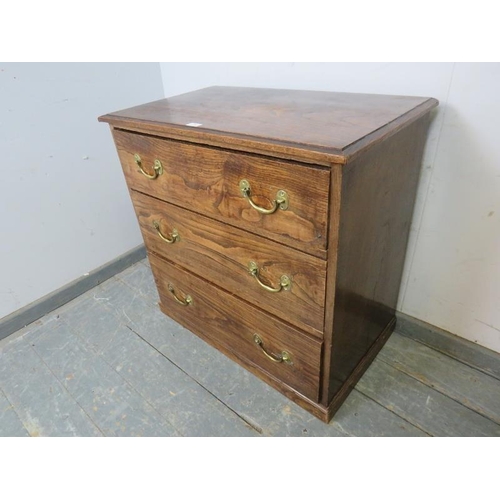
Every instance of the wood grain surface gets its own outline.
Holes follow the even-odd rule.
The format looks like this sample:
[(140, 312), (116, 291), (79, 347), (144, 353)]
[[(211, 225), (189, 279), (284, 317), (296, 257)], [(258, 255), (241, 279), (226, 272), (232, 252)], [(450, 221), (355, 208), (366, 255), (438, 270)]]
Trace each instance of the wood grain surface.
[[(225, 87), (211, 87), (105, 115), (100, 120), (127, 129), (131, 127), (144, 133), (154, 133), (159, 130), (164, 133), (170, 133), (186, 140), (211, 141), (214, 145), (231, 147), (237, 141), (251, 147), (251, 143), (259, 150), (275, 151), (279, 155), (285, 153), (302, 156), (309, 151), (309, 156), (318, 151), (330, 156), (329, 161), (343, 163), (341, 156), (348, 156), (345, 150), (363, 139), (363, 149), (369, 145), (371, 134), (387, 135), (401, 117), (414, 111), (425, 113), (437, 105), (437, 101), (433, 98), (276, 89)], [(321, 155), (316, 155), (315, 161), (321, 162)]]
[(325, 310), (323, 338), (324, 343), (322, 360), (321, 401), (325, 408), (328, 408), (331, 400), (329, 392), (330, 382), (330, 377), (333, 349), (333, 329), (335, 309), (336, 284), (337, 280), (337, 269), (339, 228), (339, 224), (342, 189), (342, 174), (343, 166), (339, 164), (337, 165), (332, 165), (331, 174), (329, 213), (330, 228), (328, 246), (327, 275), (327, 285), (325, 297)]
[[(198, 335), (215, 343), (223, 345), (237, 356), (258, 366), (314, 401), (318, 400), (319, 384), (321, 342), (306, 336), (298, 330), (255, 308), (204, 280), (165, 261), (154, 255), (150, 255), (151, 268), (159, 291), (163, 311)], [(275, 355), (284, 351), (290, 352), (294, 364), (277, 363), (268, 359), (254, 341), (254, 334), (260, 335), (267, 350)], [(188, 293), (192, 298), (192, 305), (186, 306), (177, 303), (168, 289), (169, 283), (173, 286), (176, 293), (181, 300)]]
[[(298, 327), (321, 338), (323, 334), (324, 306), (326, 279), (326, 262), (320, 259), (262, 238), (161, 201), (131, 190), (131, 195), (144, 239), (148, 249), (236, 295)], [(260, 279), (269, 286), (276, 287), (282, 274), (289, 276), (292, 281), (290, 289), (272, 293), (262, 288), (248, 270), (249, 261), (257, 263), (260, 270)], [(153, 221), (159, 222), (161, 233), (168, 237), (175, 228), (179, 234), (179, 240), (170, 245), (159, 237)]]
[[(268, 158), (236, 153), (145, 136), (114, 130), (114, 139), (129, 188), (133, 189), (236, 226), (322, 258), (326, 257), (329, 179), (329, 170), (304, 166), (289, 162), (281, 162)], [(250, 182), (253, 201), (264, 208), (270, 208), (279, 190), (285, 190), (290, 198), (288, 210), (279, 210), (269, 215), (262, 215), (252, 207), (240, 191), (239, 184), (243, 178)], [(152, 181), (140, 173), (134, 160), (136, 152), (140, 155), (144, 168), (151, 170), (156, 158), (162, 162), (164, 173)]]
[(333, 325), (324, 327), (332, 329), (332, 356), (329, 368), (330, 380), (324, 384), (325, 391), (322, 402), (330, 401), (341, 387), (394, 316), (399, 292), (420, 169), (423, 148), (429, 123), (428, 116), (423, 119), (416, 121), (387, 140), (375, 146), (343, 170), (336, 280), (336, 286)]

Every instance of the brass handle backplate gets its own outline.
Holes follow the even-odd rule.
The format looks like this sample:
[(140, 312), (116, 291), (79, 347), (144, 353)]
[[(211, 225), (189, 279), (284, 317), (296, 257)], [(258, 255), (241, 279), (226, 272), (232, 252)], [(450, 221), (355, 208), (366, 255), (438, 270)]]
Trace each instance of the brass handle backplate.
[(258, 265), (254, 262), (249, 262), (248, 267), (249, 273), (254, 277), (261, 287), (268, 291), (273, 293), (277, 293), (283, 290), (288, 291), (291, 286), (291, 279), (286, 275), (281, 276), (280, 281), (278, 287), (274, 288), (263, 283), (260, 279), (259, 274), (259, 270)]
[(172, 244), (180, 240), (180, 237), (178, 232), (175, 228), (173, 229), (170, 237), (167, 237), (163, 235), (160, 228), (160, 223), (154, 219), (153, 224), (153, 225), (156, 230), (159, 237), (164, 241), (169, 244)]
[(276, 199), (272, 203), (272, 207), (268, 209), (259, 206), (255, 204), (251, 198), (251, 189), (249, 181), (244, 179), (239, 182), (239, 187), (242, 194), (248, 201), (251, 206), (260, 213), (265, 214), (273, 214), (278, 208), (282, 210), (286, 210), (289, 205), (289, 198), (287, 193), (283, 190), (279, 190), (276, 195)]
[(258, 335), (254, 333), (253, 339), (256, 345), (260, 348), (262, 352), (267, 358), (276, 363), (280, 363), (284, 362), (288, 364), (293, 364), (292, 358), (289, 352), (283, 350), (280, 354), (276, 354), (268, 352), (264, 346), (262, 338)]
[(184, 299), (181, 299), (177, 297), (175, 290), (172, 284), (168, 283), (168, 290), (176, 301), (180, 304), (184, 306), (188, 306), (193, 303), (193, 298), (189, 295), (185, 295)]
[(142, 161), (139, 155), (135, 153), (134, 157), (135, 163), (136, 163), (138, 167), (138, 171), (144, 175), (146, 177), (153, 180), (163, 173), (163, 167), (160, 161), (161, 160), (155, 159), (153, 169), (154, 174), (150, 174), (143, 169), (142, 165)]

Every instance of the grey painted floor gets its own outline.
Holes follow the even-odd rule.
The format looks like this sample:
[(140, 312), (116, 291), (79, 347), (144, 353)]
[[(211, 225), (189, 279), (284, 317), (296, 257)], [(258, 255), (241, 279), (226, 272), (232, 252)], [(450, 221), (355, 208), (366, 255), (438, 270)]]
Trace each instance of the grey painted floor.
[(458, 350), (448, 344), (433, 347), (407, 333), (394, 334), (329, 425), (321, 422), (161, 313), (156, 305), (158, 297), (147, 261), (142, 261), (33, 324), (0, 342), (0, 436), (364, 436), (500, 436), (500, 357), (489, 356), (482, 367), (484, 356), (462, 361)]

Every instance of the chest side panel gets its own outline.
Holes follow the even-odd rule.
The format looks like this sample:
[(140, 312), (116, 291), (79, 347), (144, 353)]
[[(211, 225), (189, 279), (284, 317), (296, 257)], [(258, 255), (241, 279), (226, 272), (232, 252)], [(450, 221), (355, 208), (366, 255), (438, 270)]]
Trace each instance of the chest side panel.
[(424, 145), (429, 122), (429, 114), (371, 149), (343, 168), (333, 324), (331, 361), (323, 401), (328, 403), (338, 391), (367, 353), (382, 332), (393, 319), (397, 303), (418, 182)]

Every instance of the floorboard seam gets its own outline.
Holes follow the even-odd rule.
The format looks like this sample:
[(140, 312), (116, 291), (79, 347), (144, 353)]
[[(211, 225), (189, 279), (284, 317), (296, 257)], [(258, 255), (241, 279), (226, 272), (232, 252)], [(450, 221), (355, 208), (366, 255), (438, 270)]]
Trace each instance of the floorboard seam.
[(402, 336), (409, 340), (413, 341), (417, 343), (425, 346), (462, 364), (468, 367), (486, 375), (500, 382), (500, 378), (494, 375), (475, 365), (471, 364), (464, 360), (458, 357), (454, 356), (447, 352), (443, 351), (436, 347), (419, 339), (414, 338), (405, 334), (401, 332), (394, 332)]
[(381, 403), (372, 397), (366, 394), (359, 389), (354, 387), (354, 391), (355, 390), (375, 403), (393, 414), (400, 418), (407, 423), (413, 427), (414, 427), (420, 430), (426, 434), (430, 437), (434, 437), (434, 435), (430, 433), (419, 425), (416, 424), (411, 422), (405, 417), (392, 410)]
[(28, 342), (30, 348), (46, 367), (58, 383), (67, 394), (70, 398), (83, 412), (86, 415), (103, 437), (105, 436), (105, 434), (96, 422), (92, 418), (87, 412), (80, 404), (72, 395), (57, 376), (50, 367), (40, 355), (34, 347), (30, 342)]
[(15, 406), (10, 400), (4, 390), (0, 386), (0, 391), (10, 405), (12, 409), (16, 415), (19, 421), (23, 427), (26, 431), (29, 437), (32, 437), (32, 435), (24, 424), (23, 420), (19, 414)]
[(500, 426), (500, 422), (494, 420), (490, 417), (481, 412), (474, 408), (472, 408), (436, 387), (425, 382), (416, 377), (412, 374), (391, 363), (379, 358), (380, 361), (384, 363), (402, 373), (408, 376), (432, 390), (437, 392), (451, 400), (472, 411), (478, 415), (487, 419), (492, 422), (498, 426)]
[(204, 386), (197, 380), (173, 361), (160, 351), (153, 345), (128, 325), (123, 325), (127, 328), (141, 339), (157, 352), (171, 363), (178, 369), (192, 380), (199, 386), (208, 393), (212, 396), (230, 411), (240, 419), (248, 426), (254, 430), (258, 433), (262, 435), (264, 431), (254, 423), (250, 422), (227, 404), (211, 391)]
[(342, 425), (335, 421), (335, 417), (333, 417), (333, 418), (328, 424), (324, 424), (326, 425), (334, 427), (336, 430), (343, 434), (345, 435), (339, 437), (357, 437), (356, 434), (353, 434), (345, 429)]
[(165, 421), (181, 436), (183, 436), (182, 432), (167, 418), (160, 413), (154, 406), (154, 405), (147, 400), (133, 385), (124, 378), (122, 374), (115, 369), (102, 355), (86, 342), (84, 338), (80, 335), (79, 330), (72, 327), (67, 323), (66, 324), (71, 331), (77, 336), (80, 341), (97, 356), (122, 379), (124, 383), (142, 399), (161, 419)]
[[(134, 286), (128, 283), (122, 279), (118, 276), (116, 276), (117, 281), (118, 281), (134, 292), (137, 296), (144, 300), (145, 304), (151, 309), (152, 309), (156, 310), (158, 307), (158, 303), (154, 297), (148, 294), (142, 294), (139, 292), (137, 290)], [(147, 299), (151, 299), (151, 303), (147, 300)]]

